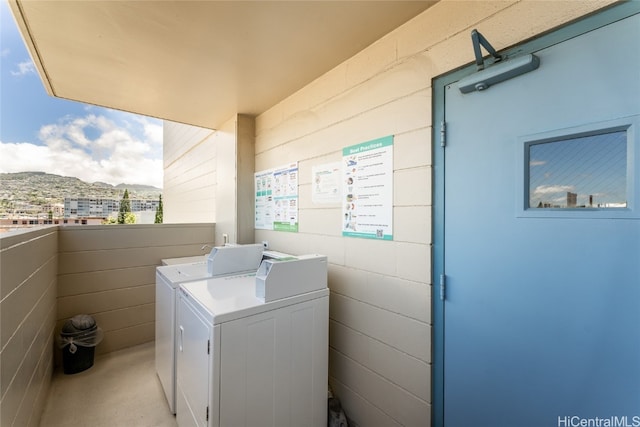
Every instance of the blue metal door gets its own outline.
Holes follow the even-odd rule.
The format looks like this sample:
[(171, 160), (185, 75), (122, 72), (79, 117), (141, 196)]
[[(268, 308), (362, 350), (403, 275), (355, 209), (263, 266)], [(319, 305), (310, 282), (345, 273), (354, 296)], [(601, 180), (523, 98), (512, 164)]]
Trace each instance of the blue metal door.
[(446, 294), (444, 309), (444, 424), (448, 427), (492, 426), (549, 427), (587, 425), (640, 426), (640, 15), (635, 15), (539, 51), (540, 68), (482, 91), (462, 94), (457, 83), (445, 87), (446, 145), (444, 149), (444, 214), (443, 259)]

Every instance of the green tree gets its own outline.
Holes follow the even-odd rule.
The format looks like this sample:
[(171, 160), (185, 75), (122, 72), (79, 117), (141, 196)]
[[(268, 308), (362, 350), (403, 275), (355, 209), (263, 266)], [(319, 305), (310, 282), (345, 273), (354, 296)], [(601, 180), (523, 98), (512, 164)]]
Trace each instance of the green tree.
[(135, 224), (137, 219), (136, 215), (135, 214), (131, 212), (127, 212), (125, 215), (124, 223), (127, 224)]
[[(120, 205), (117, 224), (123, 224), (127, 223), (126, 220), (127, 214), (131, 212), (131, 202), (130, 204), (128, 189), (126, 189), (120, 203)], [(135, 223), (135, 218), (134, 221)]]
[(162, 195), (160, 195), (159, 198), (159, 202), (158, 206), (156, 210), (154, 223), (159, 224), (159, 223), (163, 223), (163, 208)]

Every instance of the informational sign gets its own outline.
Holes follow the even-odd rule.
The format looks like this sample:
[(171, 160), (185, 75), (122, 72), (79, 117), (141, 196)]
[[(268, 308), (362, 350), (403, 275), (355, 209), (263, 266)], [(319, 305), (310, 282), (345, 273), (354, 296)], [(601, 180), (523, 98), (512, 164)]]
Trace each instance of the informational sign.
[(255, 228), (282, 231), (298, 232), (298, 164), (296, 162), (285, 166), (269, 170), (254, 173), (255, 185)]
[(312, 167), (312, 202), (317, 204), (332, 203), (339, 203), (341, 200), (341, 186), (342, 170), (340, 161), (335, 163), (320, 165)]
[(254, 174), (255, 202), (255, 222), (254, 227), (257, 229), (264, 229), (273, 230), (273, 210), (274, 206), (273, 199), (273, 175), (272, 171), (263, 171)]
[(343, 184), (342, 199), (343, 207), (342, 236), (388, 240), (393, 240), (393, 136), (389, 136), (348, 147), (343, 149)]

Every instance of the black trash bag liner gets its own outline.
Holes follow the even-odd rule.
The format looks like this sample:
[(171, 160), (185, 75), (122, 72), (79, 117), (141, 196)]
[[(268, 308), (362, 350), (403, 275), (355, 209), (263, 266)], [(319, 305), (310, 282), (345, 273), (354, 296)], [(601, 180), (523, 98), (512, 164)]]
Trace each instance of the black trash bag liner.
[(102, 329), (97, 326), (95, 320), (90, 316), (85, 314), (81, 314), (73, 317), (65, 322), (63, 326), (58, 341), (59, 348), (64, 348), (68, 345), (70, 354), (75, 354), (77, 350), (77, 346), (88, 347), (95, 347), (102, 341), (104, 334)]
[(348, 427), (348, 424), (346, 416), (341, 406), (340, 402), (338, 398), (330, 397), (328, 400), (328, 427)]

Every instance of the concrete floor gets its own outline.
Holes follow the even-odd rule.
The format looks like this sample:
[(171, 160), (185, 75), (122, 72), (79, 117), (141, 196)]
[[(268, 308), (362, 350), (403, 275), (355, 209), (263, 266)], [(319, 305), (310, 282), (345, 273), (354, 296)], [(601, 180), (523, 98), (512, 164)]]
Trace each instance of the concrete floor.
[(64, 375), (61, 369), (54, 374), (46, 405), (40, 423), (40, 427), (83, 427), (177, 427), (175, 416), (171, 414), (155, 370), (154, 354), (155, 350), (154, 342), (145, 344), (103, 355), (96, 356), (94, 366), (85, 371), (71, 375)]

